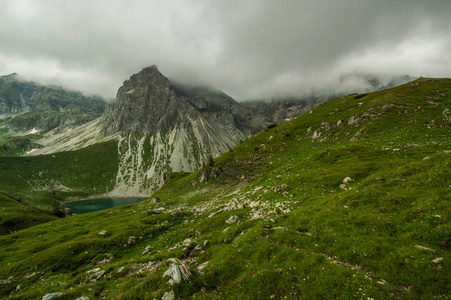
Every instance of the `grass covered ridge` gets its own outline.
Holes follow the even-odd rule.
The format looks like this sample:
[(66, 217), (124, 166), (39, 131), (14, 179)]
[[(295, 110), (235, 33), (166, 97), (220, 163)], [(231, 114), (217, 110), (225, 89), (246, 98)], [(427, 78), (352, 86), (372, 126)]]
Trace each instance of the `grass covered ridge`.
[[(446, 299), (451, 293), (450, 267), (451, 234), (449, 225), (451, 185), (451, 79), (420, 79), (411, 83), (389, 90), (363, 95), (351, 95), (332, 100), (289, 122), (277, 125), (245, 141), (203, 169), (191, 174), (171, 174), (167, 184), (154, 195), (162, 201), (152, 205), (150, 199), (137, 204), (59, 220), (29, 228), (0, 238), (0, 279), (8, 282), (0, 285), (0, 294), (11, 299), (39, 299), (47, 293), (60, 291), (70, 298), (88, 296), (92, 299), (159, 299), (165, 292), (173, 290), (177, 298), (212, 299), (314, 299), (434, 299)], [(176, 257), (188, 264), (193, 273), (190, 281), (170, 286), (162, 275), (170, 264), (166, 259)], [(95, 280), (89, 271), (96, 268), (106, 272)], [(161, 209), (163, 213), (154, 215), (145, 213), (150, 209)], [(226, 223), (233, 216), (238, 217), (238, 222)], [(152, 247), (148, 253), (142, 254), (148, 245)]]

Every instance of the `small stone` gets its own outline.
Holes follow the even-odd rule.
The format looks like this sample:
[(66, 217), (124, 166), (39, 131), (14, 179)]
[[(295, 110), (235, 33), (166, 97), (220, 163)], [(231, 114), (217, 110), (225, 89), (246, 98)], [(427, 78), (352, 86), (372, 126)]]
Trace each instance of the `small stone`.
[(430, 262), (434, 264), (438, 264), (442, 262), (443, 262), (444, 259), (442, 258), (437, 258), (433, 260)]
[(106, 253), (105, 253), (103, 257), (95, 261), (94, 265), (105, 265), (110, 263), (114, 260), (114, 256), (110, 254)]
[(172, 290), (168, 292), (165, 292), (162, 298), (160, 299), (163, 300), (173, 300), (175, 299), (175, 295), (173, 290)]
[(422, 159), (424, 160), (428, 160), (432, 157), (429, 156), (427, 156)]
[(256, 219), (265, 218), (265, 215), (263, 209), (259, 209), (257, 212), (256, 211), (252, 217), (252, 219)]
[(102, 278), (105, 273), (105, 271), (103, 270), (101, 270), (91, 275), (89, 279), (92, 281), (97, 281), (95, 280)]
[(97, 268), (90, 270), (86, 272), (87, 274), (94, 273), (95, 273), (101, 270), (100, 268)]
[(0, 285), (8, 284), (12, 282), (9, 280), (0, 280)]
[(284, 184), (282, 184), (282, 185), (275, 188), (274, 191), (275, 192), (280, 192), (286, 189), (287, 187), (288, 189), (288, 185)]
[(312, 137), (312, 139), (317, 139), (321, 137), (322, 133), (318, 131), (315, 131)]
[(98, 235), (105, 236), (107, 233), (108, 232), (104, 230), (104, 231), (99, 232)]
[(282, 178), (282, 175), (278, 175), (277, 174), (276, 179), (278, 179)]
[(21, 289), (21, 285), (17, 285), (16, 287), (16, 291), (19, 291)]
[(118, 274), (122, 272), (125, 268), (123, 265), (122, 267), (121, 267), (116, 271), (117, 273)]
[(239, 221), (239, 217), (235, 215), (231, 216), (227, 221), (226, 219), (225, 223), (230, 224), (231, 224), (235, 223)]
[(263, 189), (263, 186), (260, 186), (256, 188), (253, 190), (256, 191)]
[(128, 245), (132, 245), (133, 244), (136, 242), (136, 237), (132, 236), (130, 236), (128, 240)]
[(90, 298), (85, 296), (81, 296), (83, 297), (76, 298), (76, 300), (90, 300)]
[(208, 217), (211, 218), (221, 213), (222, 212), (223, 212), (222, 208), (221, 210), (219, 210), (210, 214)]
[(147, 245), (145, 249), (142, 253), (142, 255), (144, 255), (148, 253), (152, 248), (152, 246), (148, 245), (148, 247)]
[(207, 261), (203, 263), (198, 266), (197, 269), (201, 271), (208, 265), (209, 261)]
[(182, 210), (178, 209), (175, 210), (171, 212), (171, 216), (177, 217), (182, 216), (188, 215), (188, 213)]
[(163, 212), (160, 210), (147, 210), (146, 213), (147, 215), (151, 215), (160, 214)]
[(156, 204), (160, 202), (160, 198), (158, 197), (153, 198), (150, 202), (150, 204)]
[(389, 285), (388, 282), (383, 279), (381, 279), (377, 281), (378, 284), (383, 285)]
[(248, 206), (251, 208), (255, 208), (260, 207), (261, 203), (258, 201), (253, 201), (255, 202), (251, 202)]
[(351, 177), (347, 176), (349, 177), (344, 178), (342, 182), (344, 183), (342, 184), (348, 184), (350, 182), (354, 181)]
[(209, 241), (207, 240), (205, 240), (203, 244), (203, 247), (206, 247), (208, 245)]
[(32, 278), (36, 275), (38, 274), (34, 272), (34, 273), (26, 275), (25, 278), (28, 280)]
[(187, 247), (191, 245), (193, 242), (190, 238), (188, 238), (183, 241), (183, 246)]
[(420, 250), (430, 251), (433, 252), (437, 252), (434, 250), (423, 246), (417, 245), (414, 246), (414, 247)]
[(58, 292), (56, 293), (49, 293), (45, 295), (42, 299), (43, 300), (51, 300), (59, 298), (64, 296), (65, 294)]

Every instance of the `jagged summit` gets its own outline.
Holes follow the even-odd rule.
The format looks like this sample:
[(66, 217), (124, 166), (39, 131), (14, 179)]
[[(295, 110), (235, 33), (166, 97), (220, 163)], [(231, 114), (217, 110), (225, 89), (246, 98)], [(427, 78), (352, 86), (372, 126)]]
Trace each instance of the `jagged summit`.
[(170, 128), (181, 123), (189, 122), (203, 118), (208, 122), (234, 127), (232, 131), (238, 128), (245, 137), (262, 128), (262, 124), (256, 124), (251, 110), (242, 106), (223, 92), (201, 87), (192, 87), (176, 83), (172, 83), (158, 70), (157, 65), (145, 68), (138, 73), (133, 75), (119, 88), (116, 99), (106, 112), (103, 130), (104, 134), (113, 134), (119, 132), (156, 132)]

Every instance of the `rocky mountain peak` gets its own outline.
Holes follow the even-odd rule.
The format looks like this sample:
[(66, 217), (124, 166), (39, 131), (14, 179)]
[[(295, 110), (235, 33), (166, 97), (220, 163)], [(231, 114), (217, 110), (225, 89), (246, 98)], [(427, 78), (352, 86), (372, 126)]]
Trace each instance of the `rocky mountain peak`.
[(158, 70), (156, 65), (144, 69), (138, 73), (131, 76), (119, 89), (115, 100), (106, 111), (103, 129), (103, 133), (108, 135), (120, 132), (137, 132), (141, 133), (156, 132), (195, 120), (205, 119), (215, 124), (224, 124), (224, 126), (231, 126), (240, 131), (246, 136), (256, 132), (253, 123), (254, 116), (250, 110), (242, 106), (223, 92), (201, 87), (193, 87), (172, 83)]
[(141, 72), (133, 75), (127, 80), (123, 84), (119, 89), (115, 101), (108, 108), (105, 114), (105, 119), (103, 131), (106, 134), (113, 134), (120, 131), (135, 132), (154, 132), (159, 130), (159, 122), (166, 113), (168, 109), (170, 93), (170, 82), (165, 76), (161, 74), (156, 66), (152, 66), (143, 69)]

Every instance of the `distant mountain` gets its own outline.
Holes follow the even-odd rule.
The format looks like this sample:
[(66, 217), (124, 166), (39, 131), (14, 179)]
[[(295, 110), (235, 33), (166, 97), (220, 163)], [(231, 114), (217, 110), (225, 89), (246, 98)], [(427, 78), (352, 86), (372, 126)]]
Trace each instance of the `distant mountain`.
[[(75, 91), (71, 91), (55, 86), (45, 86), (32, 82), (23, 80), (15, 73), (4, 76), (0, 76), (0, 115), (3, 115), (3, 119), (9, 118), (7, 125), (22, 131), (30, 130), (36, 128), (42, 131), (47, 131), (60, 126), (75, 126), (85, 123), (101, 116), (106, 108), (106, 103), (102, 98), (95, 96), (89, 97)], [(2, 125), (6, 125), (4, 121)]]
[(339, 86), (335, 89), (328, 89), (312, 91), (310, 94), (299, 96), (274, 97), (269, 99), (257, 99), (244, 101), (239, 104), (251, 109), (255, 113), (270, 120), (273, 123), (281, 123), (296, 117), (320, 104), (332, 99), (353, 93), (367, 93), (392, 88), (417, 79), (417, 78), (406, 75), (398, 76), (394, 76), (386, 78), (372, 74), (360, 73), (351, 73), (342, 76), (339, 81)]

